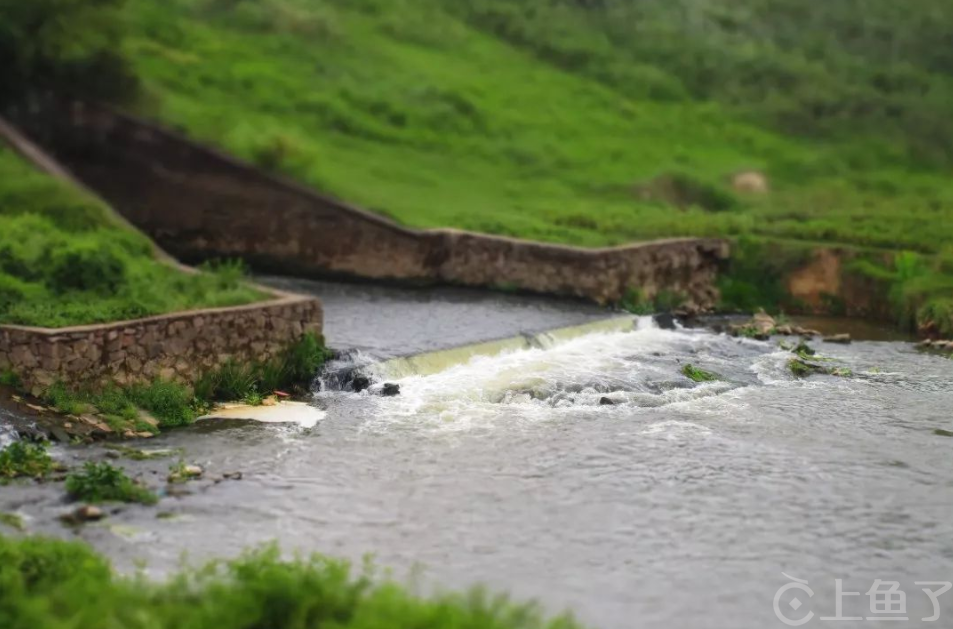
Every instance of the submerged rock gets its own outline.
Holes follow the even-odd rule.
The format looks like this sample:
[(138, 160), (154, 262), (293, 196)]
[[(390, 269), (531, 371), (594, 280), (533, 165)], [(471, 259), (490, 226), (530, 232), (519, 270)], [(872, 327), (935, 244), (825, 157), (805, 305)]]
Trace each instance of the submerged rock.
[(672, 330), (676, 329), (676, 323), (677, 319), (675, 315), (670, 313), (664, 313), (660, 314), (653, 315), (653, 320), (660, 329), (667, 330)]
[(365, 390), (369, 388), (371, 384), (370, 380), (368, 377), (361, 375), (355, 375), (351, 381), (351, 387), (354, 392), (360, 392)]
[(838, 334), (830, 336), (823, 337), (822, 341), (829, 343), (846, 344), (850, 344), (852, 341), (850, 334)]
[(395, 383), (385, 383), (382, 388), (381, 395), (387, 397), (396, 396), (400, 394), (400, 386)]
[(610, 406), (615, 405), (615, 402), (611, 399), (607, 397), (604, 396), (600, 398), (599, 403), (600, 406)]

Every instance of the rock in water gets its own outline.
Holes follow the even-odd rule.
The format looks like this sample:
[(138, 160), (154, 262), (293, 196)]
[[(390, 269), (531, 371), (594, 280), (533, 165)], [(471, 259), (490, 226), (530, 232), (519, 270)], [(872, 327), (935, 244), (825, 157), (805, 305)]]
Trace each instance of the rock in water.
[(383, 386), (382, 392), (381, 394), (386, 397), (395, 396), (400, 395), (400, 386), (395, 383), (385, 383)]
[(370, 380), (368, 377), (361, 375), (355, 375), (351, 382), (351, 387), (354, 392), (360, 392), (365, 390), (370, 387)]
[(607, 397), (604, 396), (600, 398), (599, 403), (602, 406), (610, 406), (615, 405), (615, 402), (611, 399)]
[(822, 341), (830, 343), (846, 344), (850, 344), (852, 340), (850, 334), (838, 334), (830, 336), (824, 337)]
[(660, 329), (667, 330), (672, 330), (676, 329), (676, 318), (673, 314), (667, 313), (657, 314), (653, 316), (653, 320)]
[(90, 522), (99, 521), (105, 517), (103, 510), (98, 507), (91, 505), (84, 505), (67, 514), (61, 515), (61, 520), (68, 524), (76, 525)]

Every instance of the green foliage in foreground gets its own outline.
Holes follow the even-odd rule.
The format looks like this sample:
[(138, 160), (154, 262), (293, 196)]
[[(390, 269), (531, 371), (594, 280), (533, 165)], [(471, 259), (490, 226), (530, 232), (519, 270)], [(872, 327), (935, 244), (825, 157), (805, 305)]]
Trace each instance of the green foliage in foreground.
[(716, 374), (701, 369), (696, 367), (691, 364), (686, 364), (681, 370), (682, 374), (695, 382), (708, 382), (720, 380), (720, 377)]
[(12, 539), (0, 537), (0, 625), (7, 629), (65, 629), (78, 626), (84, 629), (210, 629), (332, 629), (410, 628), (421, 629), (579, 629), (579, 625), (569, 617), (546, 620), (534, 605), (518, 604), (479, 589), (459, 594), (446, 593), (424, 598), (395, 583), (374, 578), (372, 573), (355, 574), (346, 562), (316, 556), (283, 561), (274, 547), (248, 553), (235, 561), (214, 563), (202, 569), (185, 571), (163, 583), (116, 576), (104, 559), (82, 544), (38, 538)]
[(30, 443), (22, 441), (16, 441), (0, 450), (0, 480), (22, 477), (42, 478), (53, 470), (53, 462), (44, 445), (39, 443)]
[(243, 282), (243, 270), (232, 263), (206, 266), (201, 273), (187, 273), (156, 260), (149, 240), (118, 223), (105, 207), (66, 185), (32, 169), (6, 148), (0, 147), (0, 323), (6, 323), (52, 327), (122, 320), (186, 309), (238, 305), (263, 299), (265, 295)]
[(113, 502), (139, 503), (148, 505), (155, 504), (158, 500), (157, 496), (145, 487), (137, 483), (127, 476), (123, 470), (106, 462), (97, 463), (89, 460), (80, 471), (71, 472), (66, 479), (66, 490), (71, 499), (93, 503)]

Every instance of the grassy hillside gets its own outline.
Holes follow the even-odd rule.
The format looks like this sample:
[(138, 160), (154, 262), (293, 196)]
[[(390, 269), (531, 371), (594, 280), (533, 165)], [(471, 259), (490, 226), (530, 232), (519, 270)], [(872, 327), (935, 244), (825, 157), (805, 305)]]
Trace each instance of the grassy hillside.
[[(717, 34), (694, 43), (678, 5), (709, 7), (716, 16), (738, 3), (752, 7), (747, 25), (756, 26), (755, 7), (794, 6), (786, 0), (676, 3), (518, 1), (459, 3), (448, 0), (359, 1), (295, 0), (129, 0), (129, 55), (145, 86), (152, 114), (250, 159), (416, 226), (452, 226), (576, 244), (597, 245), (670, 235), (750, 234), (935, 252), (953, 241), (953, 187), (941, 169), (951, 148), (942, 129), (950, 125), (949, 99), (922, 114), (929, 129), (907, 137), (901, 124), (887, 130), (875, 114), (861, 121), (849, 109), (836, 116), (811, 118), (808, 111), (825, 109), (797, 90), (817, 90), (840, 104), (852, 68), (872, 66), (873, 61), (846, 51), (833, 62), (776, 54), (792, 31), (763, 37), (739, 32), (734, 43)], [(664, 194), (653, 199), (651, 181), (666, 175), (702, 192), (718, 203), (673, 210)], [(767, 198), (740, 198), (724, 189), (726, 176), (746, 167), (766, 171), (775, 189)], [(740, 75), (738, 55), (770, 61), (776, 74), (790, 73), (792, 86), (771, 87), (784, 77)], [(946, 94), (949, 79), (924, 68), (909, 73)], [(840, 16), (821, 12), (814, 19), (834, 37)], [(615, 16), (627, 5), (651, 12), (649, 16)]]
[(215, 268), (201, 274), (188, 274), (156, 260), (149, 240), (121, 224), (100, 204), (74, 189), (34, 170), (8, 149), (0, 146), (0, 322), (53, 327), (127, 319), (191, 308), (234, 305), (261, 299), (264, 295), (244, 284), (240, 267), (228, 266)]
[[(130, 106), (207, 142), (414, 227), (448, 226), (591, 247), (679, 235), (745, 236), (782, 242), (831, 243), (920, 254), (915, 263), (867, 272), (889, 275), (905, 313), (937, 298), (953, 301), (949, 270), (953, 247), (953, 52), (946, 42), (953, 25), (953, 6), (946, 0), (919, 0), (901, 5), (893, 0), (471, 0), (101, 0), (99, 18), (82, 9), (74, 21), (48, 20), (42, 32), (83, 28), (103, 35), (79, 39), (81, 52), (17, 44), (32, 40), (29, 29), (7, 29), (7, 49), (32, 51), (17, 63), (48, 83), (84, 90), (111, 70), (110, 94), (139, 87)], [(751, 195), (731, 190), (730, 177), (746, 169), (765, 173), (771, 192)], [(76, 10), (78, 0), (38, 0), (38, 5)], [(16, 0), (0, 0), (0, 11), (31, 11)]]

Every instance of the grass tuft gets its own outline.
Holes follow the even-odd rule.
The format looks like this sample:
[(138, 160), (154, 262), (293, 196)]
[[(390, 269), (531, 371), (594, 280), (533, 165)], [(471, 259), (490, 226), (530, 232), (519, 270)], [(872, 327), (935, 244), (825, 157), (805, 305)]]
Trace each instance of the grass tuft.
[(43, 443), (30, 443), (23, 441), (16, 441), (0, 450), (0, 480), (23, 477), (42, 478), (49, 474), (54, 469), (54, 464)]
[(91, 461), (86, 463), (80, 471), (71, 472), (66, 478), (66, 490), (71, 499), (90, 503), (115, 502), (139, 503), (148, 505), (155, 504), (158, 499), (154, 493), (130, 479), (123, 470), (105, 462), (96, 463)]

